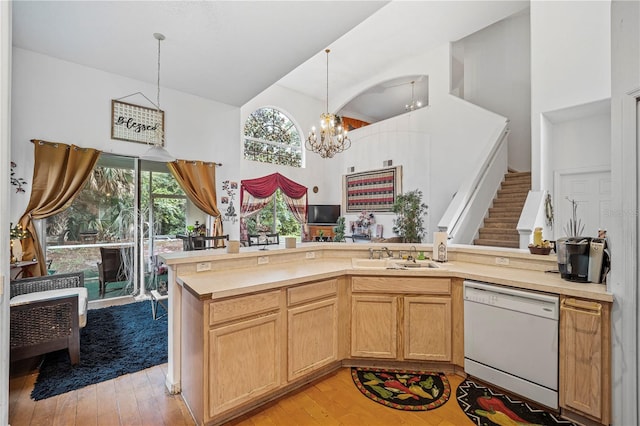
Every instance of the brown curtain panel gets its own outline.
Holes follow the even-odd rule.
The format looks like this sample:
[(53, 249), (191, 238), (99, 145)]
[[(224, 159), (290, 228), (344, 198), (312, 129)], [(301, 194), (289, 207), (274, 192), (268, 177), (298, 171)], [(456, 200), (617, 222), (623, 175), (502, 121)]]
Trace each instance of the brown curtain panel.
[(28, 206), (19, 222), (21, 226), (29, 231), (32, 236), (22, 241), (24, 257), (28, 259), (34, 258), (39, 262), (28, 269), (27, 276), (41, 276), (47, 274), (44, 254), (37, 235), (33, 220), (43, 219), (54, 215), (68, 208), (88, 179), (100, 155), (100, 151), (61, 143), (55, 143), (38, 140), (31, 140), (34, 144), (34, 154), (35, 160), (31, 194)]
[[(219, 236), (223, 235), (223, 229), (222, 218), (217, 206), (217, 198), (215, 182), (215, 163), (209, 163), (198, 161), (177, 160), (167, 164), (168, 168), (191, 201), (201, 210), (215, 218), (214, 223), (213, 236)], [(216, 240), (215, 247), (223, 247), (225, 242)]]

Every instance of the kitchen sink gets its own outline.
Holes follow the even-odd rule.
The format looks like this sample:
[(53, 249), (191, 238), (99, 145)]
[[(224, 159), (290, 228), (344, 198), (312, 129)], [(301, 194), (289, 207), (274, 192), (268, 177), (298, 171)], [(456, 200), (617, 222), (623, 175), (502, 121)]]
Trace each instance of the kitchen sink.
[(401, 259), (388, 258), (378, 259), (372, 259), (352, 258), (352, 267), (355, 269), (377, 269), (381, 270), (386, 269), (427, 269), (440, 268), (440, 266), (432, 261), (428, 260), (422, 261), (418, 260), (414, 262)]
[(419, 268), (439, 268), (441, 267), (437, 264), (431, 261), (421, 261), (417, 260), (416, 262), (410, 261), (399, 261), (395, 262), (395, 265), (401, 268), (408, 268), (412, 269)]
[(355, 269), (385, 269), (391, 265), (391, 263), (395, 259), (370, 259), (356, 258), (352, 258), (352, 267)]

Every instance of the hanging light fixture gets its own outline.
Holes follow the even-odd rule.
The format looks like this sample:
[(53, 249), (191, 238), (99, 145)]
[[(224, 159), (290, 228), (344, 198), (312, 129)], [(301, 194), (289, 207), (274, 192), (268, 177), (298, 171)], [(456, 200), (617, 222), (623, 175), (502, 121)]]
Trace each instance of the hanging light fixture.
[[(175, 158), (164, 148), (165, 138), (163, 126), (157, 126), (156, 135), (156, 141), (141, 157), (141, 159), (160, 162), (170, 162), (175, 161)], [(157, 67), (157, 91), (156, 106), (158, 113), (160, 110), (160, 47), (161, 41), (165, 39), (164, 35), (160, 33), (154, 33), (153, 36), (158, 42)]]
[(411, 103), (405, 105), (405, 110), (408, 111), (412, 111), (414, 110), (422, 107), (422, 102), (420, 101), (415, 101), (414, 98), (414, 91), (415, 81), (411, 81)]
[(331, 50), (326, 49), (327, 58), (326, 61), (327, 65), (326, 78), (326, 112), (322, 114), (320, 118), (321, 124), (319, 138), (316, 132), (315, 126), (313, 127), (306, 141), (306, 148), (311, 151), (317, 153), (323, 158), (331, 158), (336, 154), (344, 151), (351, 146), (351, 142), (347, 135), (347, 131), (343, 127), (341, 117), (328, 113), (329, 95), (329, 61), (328, 57)]

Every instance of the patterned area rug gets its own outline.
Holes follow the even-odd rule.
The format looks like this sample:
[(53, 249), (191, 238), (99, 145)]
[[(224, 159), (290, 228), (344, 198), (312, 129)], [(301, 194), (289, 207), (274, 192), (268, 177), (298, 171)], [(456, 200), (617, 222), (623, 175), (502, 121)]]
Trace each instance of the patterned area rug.
[(376, 402), (394, 409), (412, 411), (424, 411), (436, 408), (448, 401), (451, 393), (450, 385), (444, 373), (434, 373), (430, 372), (387, 369), (369, 369), (352, 367), (351, 372), (352, 378), (358, 389), (366, 396)]
[(459, 406), (474, 423), (479, 426), (489, 426), (496, 425), (500, 426), (555, 425), (568, 425), (575, 426), (575, 424), (552, 413), (542, 410), (527, 403), (491, 389), (467, 379), (458, 386), (456, 396)]

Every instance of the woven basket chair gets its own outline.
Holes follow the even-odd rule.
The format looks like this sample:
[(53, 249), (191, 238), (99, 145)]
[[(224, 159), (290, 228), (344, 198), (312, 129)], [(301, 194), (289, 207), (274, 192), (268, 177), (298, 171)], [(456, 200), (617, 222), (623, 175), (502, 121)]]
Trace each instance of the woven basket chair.
[[(63, 349), (68, 349), (72, 365), (79, 363), (80, 353), (78, 295), (73, 295), (42, 300), (11, 306), (10, 311), (10, 357), (12, 361), (28, 358)], [(79, 287), (84, 287), (84, 275), (80, 272), (29, 278), (11, 281), (10, 290), (10, 297), (24, 294), (56, 289)]]

